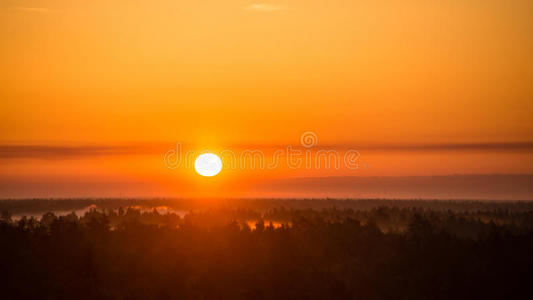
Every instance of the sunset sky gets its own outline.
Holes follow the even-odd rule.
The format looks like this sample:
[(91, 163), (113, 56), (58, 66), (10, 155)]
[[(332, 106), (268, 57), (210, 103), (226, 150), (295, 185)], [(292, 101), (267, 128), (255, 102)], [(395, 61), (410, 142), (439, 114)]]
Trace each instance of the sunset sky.
[[(530, 185), (533, 167), (533, 0), (452, 0), (448, 1), (338, 0), (251, 1), (99, 0), (2, 0), (0, 10), (0, 197), (127, 197), (131, 196), (170, 197), (225, 197), (420, 196), (415, 187), (379, 194), (380, 185), (372, 184), (375, 192), (363, 192), (365, 184), (347, 190), (345, 179), (356, 177), (446, 176), (504, 174), (506, 189), (513, 190), (512, 182), (518, 181), (523, 194), (501, 193), (498, 197), (521, 198), (533, 195)], [(359, 151), (358, 168), (290, 168), (284, 163), (271, 169), (243, 168), (224, 170), (214, 178), (201, 178), (189, 165), (170, 170), (162, 158), (179, 144), (183, 152), (260, 150), (270, 162), (274, 151), (292, 146), (303, 151), (334, 150), (342, 155), (351, 148)], [(317, 144), (310, 148), (302, 147), (300, 137), (310, 131), (317, 137)], [(316, 185), (309, 178), (326, 178), (331, 181), (323, 191), (305, 188)], [(486, 197), (465, 190), (445, 197)], [(517, 181), (510, 174), (525, 175)]]

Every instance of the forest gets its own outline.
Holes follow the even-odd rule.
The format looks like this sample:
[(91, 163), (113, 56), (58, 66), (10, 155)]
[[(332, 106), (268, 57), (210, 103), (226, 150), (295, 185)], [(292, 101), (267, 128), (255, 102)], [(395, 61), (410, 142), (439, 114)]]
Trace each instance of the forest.
[[(289, 200), (279, 199), (221, 200), (216, 203), (194, 200), (93, 200), (89, 199), (41, 200), (0, 200), (0, 264), (3, 299), (439, 299), (517, 299), (529, 294), (533, 275), (533, 202), (394, 200)], [(82, 207), (88, 208), (81, 215), (73, 211)], [(48, 210), (36, 216), (37, 210)]]

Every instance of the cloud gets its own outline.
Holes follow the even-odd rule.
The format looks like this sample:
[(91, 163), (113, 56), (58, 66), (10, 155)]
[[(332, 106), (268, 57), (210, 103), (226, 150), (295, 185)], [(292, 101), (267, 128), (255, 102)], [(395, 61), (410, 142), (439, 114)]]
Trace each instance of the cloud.
[[(69, 145), (18, 145), (0, 144), (0, 160), (19, 159), (30, 158), (37, 159), (64, 159), (80, 157), (115, 156), (130, 155), (149, 154), (160, 155), (167, 152), (174, 143), (169, 142), (165, 143), (144, 143), (117, 145), (79, 145), (75, 146)], [(405, 144), (401, 145), (393, 144), (371, 145), (346, 145), (338, 144), (322, 145), (317, 148), (324, 149), (332, 149), (341, 151), (347, 149), (357, 149), (363, 151), (377, 151), (392, 152), (397, 151), (420, 152), (446, 151), (465, 152), (469, 151), (492, 152), (503, 152), (528, 153), (533, 152), (533, 142), (519, 142), (497, 143), (459, 143), (437, 144)], [(227, 149), (233, 149), (236, 151), (242, 151), (242, 149), (286, 149), (287, 145), (232, 145)]]
[(254, 3), (244, 7), (245, 10), (256, 11), (265, 12), (269, 12), (287, 10), (287, 7), (285, 6), (273, 4), (263, 3)]
[(45, 14), (48, 13), (55, 11), (50, 9), (45, 8), (35, 7), (17, 7), (14, 9), (21, 11), (22, 11), (37, 13)]
[(45, 159), (64, 159), (80, 157), (92, 157), (110, 155), (127, 155), (153, 153), (161, 153), (164, 151), (152, 145), (143, 146), (133, 145), (117, 146), (113, 145), (107, 146), (63, 146), (41, 145), (0, 145), (0, 159), (34, 158)]
[[(433, 144), (399, 144), (363, 145), (359, 147), (360, 149), (380, 151), (496, 151), (529, 152), (533, 151), (533, 142), (528, 141), (524, 142), (509, 142), (475, 143), (455, 143)], [(347, 145), (343, 147), (355, 147), (351, 146)], [(340, 145), (336, 147), (344, 148)]]

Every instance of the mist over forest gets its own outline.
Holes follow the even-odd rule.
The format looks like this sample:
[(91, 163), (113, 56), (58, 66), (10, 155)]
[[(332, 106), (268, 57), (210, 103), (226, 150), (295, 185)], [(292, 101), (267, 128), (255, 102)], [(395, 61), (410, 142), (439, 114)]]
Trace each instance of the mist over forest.
[(262, 199), (205, 200), (169, 199), (79, 199), (45, 200), (0, 200), (0, 267), (6, 275), (2, 283), (2, 292), (12, 299), (73, 299), (487, 299), (513, 299), (525, 294), (533, 276), (533, 202), (402, 200), (344, 200), (330, 199), (316, 200)]

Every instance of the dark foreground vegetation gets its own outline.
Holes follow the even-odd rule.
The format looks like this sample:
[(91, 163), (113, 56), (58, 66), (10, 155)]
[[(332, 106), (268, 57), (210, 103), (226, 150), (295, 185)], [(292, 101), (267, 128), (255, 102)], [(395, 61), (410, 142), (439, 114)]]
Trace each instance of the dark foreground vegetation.
[(0, 223), (1, 299), (520, 299), (529, 298), (533, 276), (533, 208), (531, 203), (409, 201), (386, 204), (382, 202), (313, 201), (292, 204), (275, 200), (261, 206), (230, 206), (196, 210), (184, 215), (137, 207), (127, 207), (132, 203), (116, 201), (117, 208), (92, 208), (82, 216), (47, 213), (40, 218), (14, 218), (5, 208), (14, 206), (12, 202), (0, 202), (0, 208), (4, 209)]

